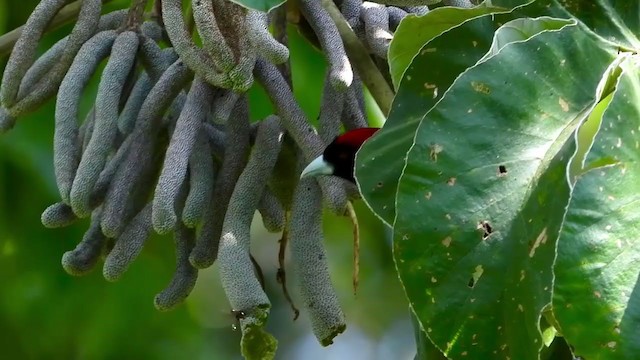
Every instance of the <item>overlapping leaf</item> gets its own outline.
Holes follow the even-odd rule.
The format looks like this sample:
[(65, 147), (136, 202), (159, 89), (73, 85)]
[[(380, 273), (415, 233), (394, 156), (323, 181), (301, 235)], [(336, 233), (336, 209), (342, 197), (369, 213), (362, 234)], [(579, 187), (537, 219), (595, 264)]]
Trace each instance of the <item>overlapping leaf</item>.
[(640, 291), (638, 283), (640, 272), (640, 76), (637, 57), (633, 56), (623, 63), (623, 72), (614, 95), (604, 114), (600, 128), (586, 162), (587, 171), (577, 178), (572, 197), (558, 244), (558, 257), (555, 267), (554, 312), (566, 340), (574, 346), (576, 354), (589, 359), (637, 359), (640, 352), (638, 333), (640, 326)]
[[(499, 358), (536, 359), (543, 340), (538, 325), (542, 308), (551, 301), (552, 275), (551, 269), (555, 256), (555, 244), (569, 196), (566, 166), (575, 149), (571, 134), (597, 101), (595, 94), (602, 75), (615, 57), (615, 49), (578, 26), (572, 25), (557, 31), (544, 32), (524, 42), (509, 44), (493, 57), (465, 72), (457, 79), (443, 99), (425, 117), (420, 124), (398, 189), (394, 241), (396, 263), (411, 304), (432, 341), (452, 359), (472, 354), (474, 358)], [(423, 75), (409, 80), (407, 75), (407, 83), (424, 84)]]
[[(405, 163), (405, 156), (411, 145), (418, 125), (425, 113), (439, 101), (460, 73), (473, 66), (486, 55), (494, 40), (494, 32), (503, 24), (512, 20), (521, 14), (504, 14), (480, 16), (459, 25), (430, 40), (415, 57), (411, 65), (406, 72), (385, 126), (359, 150), (356, 166), (356, 177), (364, 199), (376, 214), (388, 224), (392, 224), (395, 216), (395, 201), (398, 182)], [(567, 23), (563, 20), (548, 20), (527, 21), (510, 27), (512, 29), (521, 29), (519, 40), (513, 33), (509, 38), (498, 33), (497, 39), (503, 44), (509, 41), (522, 40), (534, 34), (533, 30), (524, 31), (523, 26), (534, 24), (541, 30), (555, 29)], [(528, 9), (531, 14), (540, 14), (540, 8)]]

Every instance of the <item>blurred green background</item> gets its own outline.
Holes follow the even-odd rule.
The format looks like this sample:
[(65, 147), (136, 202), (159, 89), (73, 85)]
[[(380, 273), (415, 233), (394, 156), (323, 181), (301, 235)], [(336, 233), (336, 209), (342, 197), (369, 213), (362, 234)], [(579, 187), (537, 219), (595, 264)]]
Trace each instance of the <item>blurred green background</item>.
[[(239, 359), (239, 332), (232, 330), (233, 317), (217, 276), (216, 265), (201, 272), (196, 287), (185, 303), (171, 312), (159, 313), (153, 306), (153, 297), (168, 284), (175, 266), (172, 237), (153, 236), (141, 254), (119, 283), (108, 283), (102, 277), (100, 264), (90, 275), (74, 278), (63, 271), (60, 261), (63, 252), (75, 248), (88, 224), (88, 219), (64, 229), (48, 230), (40, 224), (40, 215), (45, 208), (59, 199), (53, 176), (52, 148), (54, 101), (50, 101), (38, 111), (21, 119), (13, 130), (0, 137), (0, 311), (0, 347), (4, 359)], [(304, 309), (296, 322), (276, 282), (278, 234), (267, 234), (257, 215), (253, 228), (253, 251), (267, 278), (267, 292), (274, 305), (268, 327), (280, 342), (277, 359), (410, 359), (416, 352), (405, 298), (394, 269), (388, 232), (360, 201), (356, 206), (361, 227), (361, 276), (359, 293), (354, 297), (351, 287), (352, 259), (352, 229), (348, 219), (326, 214), (324, 227), (331, 274), (347, 319), (347, 329), (329, 348), (322, 348), (313, 336)], [(325, 64), (321, 54), (306, 44), (292, 28), (290, 32), (293, 75), (296, 96), (311, 120), (317, 118)], [(38, 0), (0, 0), (0, 34), (22, 25)], [(257, 119), (271, 113), (271, 107), (259, 89), (252, 89), (250, 96), (253, 118)], [(69, 25), (47, 35), (40, 45), (40, 51), (45, 50), (70, 30)], [(88, 112), (95, 96), (98, 77), (94, 77), (82, 101), (82, 112)], [(293, 275), (289, 270), (288, 284), (296, 305), (300, 305)], [(106, 10), (125, 7), (129, 1), (118, 0), (109, 4)], [(372, 123), (381, 123), (376, 111), (370, 111)], [(0, 69), (4, 69), (7, 57), (1, 57)]]

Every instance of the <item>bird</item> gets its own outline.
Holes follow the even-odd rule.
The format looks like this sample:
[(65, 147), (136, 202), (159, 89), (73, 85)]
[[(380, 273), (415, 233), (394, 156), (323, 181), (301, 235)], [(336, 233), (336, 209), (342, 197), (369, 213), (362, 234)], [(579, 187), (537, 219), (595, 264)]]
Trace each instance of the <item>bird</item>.
[(336, 137), (324, 150), (322, 154), (310, 162), (302, 172), (300, 178), (311, 177), (322, 175), (332, 175), (342, 178), (355, 184), (354, 172), (355, 164), (355, 157), (357, 152), (364, 143), (367, 140), (377, 132), (380, 128), (367, 127), (350, 130)]

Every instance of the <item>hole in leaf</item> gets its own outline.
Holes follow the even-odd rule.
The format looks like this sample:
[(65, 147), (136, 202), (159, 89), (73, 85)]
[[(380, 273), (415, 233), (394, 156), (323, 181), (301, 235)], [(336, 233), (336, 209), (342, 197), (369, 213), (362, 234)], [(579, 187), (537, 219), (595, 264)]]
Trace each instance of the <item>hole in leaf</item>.
[(483, 234), (482, 236), (482, 240), (486, 240), (490, 235), (493, 231), (492, 227), (488, 221), (485, 220), (478, 223), (477, 229), (481, 230)]
[(501, 164), (498, 168), (498, 170), (499, 176), (503, 176), (507, 174), (507, 171), (506, 166), (502, 165)]
[(467, 285), (470, 288), (474, 288), (478, 281), (482, 275), (484, 270), (483, 269), (482, 265), (478, 265), (475, 269), (470, 278)]

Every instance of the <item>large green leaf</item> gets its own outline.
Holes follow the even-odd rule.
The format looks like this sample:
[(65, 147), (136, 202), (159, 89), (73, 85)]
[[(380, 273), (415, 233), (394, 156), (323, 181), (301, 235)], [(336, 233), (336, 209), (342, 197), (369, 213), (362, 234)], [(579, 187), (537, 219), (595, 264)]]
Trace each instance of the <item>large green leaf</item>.
[[(405, 163), (405, 156), (411, 145), (418, 125), (424, 116), (442, 97), (460, 73), (473, 66), (486, 54), (494, 40), (494, 33), (500, 25), (513, 19), (513, 14), (501, 14), (478, 17), (451, 29), (427, 43), (417, 56), (406, 72), (385, 126), (361, 148), (357, 156), (356, 169), (356, 177), (364, 200), (379, 217), (388, 224), (392, 224), (395, 216), (395, 200), (398, 182)], [(534, 34), (529, 29), (534, 23), (539, 28), (547, 30), (556, 29), (566, 24), (566, 21), (557, 19), (529, 19), (516, 24), (508, 23), (512, 32), (498, 31), (497, 38), (501, 46), (509, 41), (523, 40)], [(513, 29), (519, 29), (520, 38), (513, 34)]]
[(596, 89), (606, 69), (615, 58), (616, 49), (578, 26), (572, 25), (557, 31), (543, 32), (526, 41), (509, 44), (496, 55), (466, 71), (455, 82), (444, 97), (425, 117), (420, 124), (398, 188), (396, 220), (394, 230), (394, 254), (398, 270), (411, 304), (431, 340), (450, 358), (458, 359), (466, 355), (478, 359), (509, 358), (516, 359), (537, 359), (543, 340), (539, 325), (542, 309), (550, 303), (553, 275), (551, 270), (555, 255), (555, 244), (569, 198), (569, 187), (566, 175), (567, 162), (575, 150), (571, 135), (597, 102)]
[(389, 49), (389, 64), (391, 77), (395, 88), (399, 87), (400, 81), (405, 71), (409, 66), (414, 58), (425, 44), (445, 32), (469, 20), (489, 14), (502, 13), (508, 12), (517, 7), (531, 2), (534, 0), (497, 0), (483, 3), (473, 8), (465, 8), (445, 7), (437, 8), (422, 16), (408, 15), (401, 23), (395, 33)]
[(640, 273), (640, 133), (640, 75), (637, 56), (623, 63), (623, 72), (614, 95), (602, 119), (602, 123), (586, 162), (587, 171), (577, 178), (569, 207), (558, 244), (558, 257), (555, 267), (556, 279), (554, 287), (554, 312), (567, 342), (574, 346), (575, 353), (589, 359), (638, 359), (640, 352), (640, 291), (638, 280)]
[(253, 9), (258, 10), (264, 12), (268, 12), (279, 6), (287, 0), (229, 0), (249, 9)]
[(395, 200), (398, 182), (404, 166), (405, 156), (411, 145), (418, 125), (425, 113), (440, 100), (459, 74), (475, 64), (486, 52), (490, 47), (494, 32), (499, 26), (497, 20), (487, 16), (472, 20), (450, 30), (432, 40), (415, 58), (408, 70), (395, 98), (393, 106), (384, 127), (362, 147), (357, 156), (355, 173), (359, 187), (365, 201), (380, 218), (388, 224), (393, 224), (395, 216)]
[(633, 0), (594, 0), (586, 1), (564, 0), (557, 0), (567, 12), (574, 16), (581, 21), (597, 34), (609, 41), (615, 42), (629, 48), (636, 49), (640, 48), (640, 41), (638, 37), (640, 33), (640, 2)]

